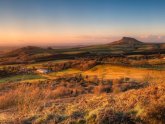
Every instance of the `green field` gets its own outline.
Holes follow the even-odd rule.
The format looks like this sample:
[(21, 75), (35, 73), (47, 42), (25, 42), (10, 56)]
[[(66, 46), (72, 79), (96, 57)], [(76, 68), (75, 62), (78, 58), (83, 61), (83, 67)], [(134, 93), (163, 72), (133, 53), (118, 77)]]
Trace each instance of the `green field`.
[(48, 75), (53, 77), (54, 76), (59, 76), (70, 75), (82, 73), (83, 72), (77, 69), (67, 69), (62, 71), (57, 72), (53, 72)]
[(17, 75), (4, 78), (2, 78), (0, 79), (0, 83), (7, 82), (12, 82), (23, 81), (28, 80), (41, 79), (45, 79), (45, 77), (38, 75), (34, 74), (30, 74), (24, 75), (26, 74), (22, 75)]

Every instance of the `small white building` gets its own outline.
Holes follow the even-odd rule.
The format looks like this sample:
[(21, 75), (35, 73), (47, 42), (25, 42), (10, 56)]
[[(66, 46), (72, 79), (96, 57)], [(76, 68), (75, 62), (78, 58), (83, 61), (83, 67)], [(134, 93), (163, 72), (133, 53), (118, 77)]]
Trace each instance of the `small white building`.
[(37, 69), (36, 72), (39, 73), (46, 74), (50, 72), (46, 69)]

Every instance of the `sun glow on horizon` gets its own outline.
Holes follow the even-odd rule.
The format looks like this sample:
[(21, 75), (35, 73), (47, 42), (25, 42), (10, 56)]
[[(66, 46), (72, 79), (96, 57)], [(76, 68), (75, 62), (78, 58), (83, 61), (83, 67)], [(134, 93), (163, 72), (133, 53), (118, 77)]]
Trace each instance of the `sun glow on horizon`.
[(0, 45), (15, 45), (48, 44), (63, 44), (76, 43), (74, 44), (105, 43), (110, 42), (114, 40), (119, 39), (124, 36), (129, 36), (137, 38), (146, 42), (165, 42), (165, 24), (164, 26), (165, 18), (164, 14), (165, 10), (164, 6), (165, 4), (164, 0), (159, 0), (159, 3), (154, 0), (138, 1), (134, 2), (131, 0), (121, 0), (117, 1), (111, 0), (84, 0), (82, 1), (72, 0), (68, 2), (68, 0), (51, 1), (41, 0), (27, 0), (14, 0), (2, 0), (0, 3)]

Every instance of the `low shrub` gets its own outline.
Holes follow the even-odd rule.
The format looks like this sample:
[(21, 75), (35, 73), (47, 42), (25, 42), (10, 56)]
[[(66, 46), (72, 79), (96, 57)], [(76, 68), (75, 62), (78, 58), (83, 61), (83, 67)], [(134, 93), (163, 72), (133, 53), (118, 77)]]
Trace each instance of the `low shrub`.
[(112, 86), (110, 85), (99, 85), (94, 87), (94, 92), (95, 94), (106, 93), (110, 93), (112, 90)]

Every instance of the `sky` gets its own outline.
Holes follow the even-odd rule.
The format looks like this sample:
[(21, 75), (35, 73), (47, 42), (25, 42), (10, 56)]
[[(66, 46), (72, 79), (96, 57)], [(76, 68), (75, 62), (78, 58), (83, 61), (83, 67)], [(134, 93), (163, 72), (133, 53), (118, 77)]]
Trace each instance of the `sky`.
[(112, 41), (117, 40), (124, 36), (134, 37), (140, 40), (147, 42), (165, 42), (165, 0), (0, 0), (0, 46), (5, 45), (57, 45), (90, 44), (107, 43)]

